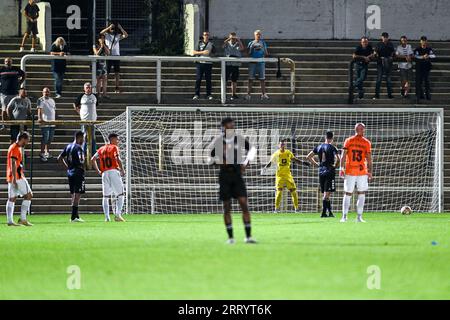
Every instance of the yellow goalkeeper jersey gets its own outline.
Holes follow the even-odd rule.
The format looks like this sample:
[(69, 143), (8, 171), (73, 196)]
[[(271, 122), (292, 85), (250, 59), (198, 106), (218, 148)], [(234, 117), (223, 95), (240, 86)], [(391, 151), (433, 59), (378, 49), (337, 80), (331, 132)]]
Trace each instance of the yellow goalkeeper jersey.
[(292, 175), (291, 172), (290, 165), (291, 167), (291, 160), (295, 157), (293, 153), (289, 150), (285, 149), (283, 153), (281, 150), (276, 151), (271, 157), (271, 161), (274, 162), (276, 161), (277, 165), (277, 169), (276, 174), (277, 177), (288, 177)]

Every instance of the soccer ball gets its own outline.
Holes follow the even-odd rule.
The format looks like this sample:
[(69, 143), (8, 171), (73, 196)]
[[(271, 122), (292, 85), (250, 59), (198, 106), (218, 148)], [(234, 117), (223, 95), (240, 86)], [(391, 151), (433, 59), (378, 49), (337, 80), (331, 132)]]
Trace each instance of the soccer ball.
[(409, 215), (413, 212), (412, 211), (411, 207), (407, 206), (403, 206), (401, 209), (401, 213), (404, 215)]

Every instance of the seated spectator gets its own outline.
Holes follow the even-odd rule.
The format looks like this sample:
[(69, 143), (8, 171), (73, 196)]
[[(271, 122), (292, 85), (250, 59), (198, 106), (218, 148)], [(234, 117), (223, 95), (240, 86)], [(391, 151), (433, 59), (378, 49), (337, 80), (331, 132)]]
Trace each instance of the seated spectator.
[(400, 40), (400, 44), (396, 50), (396, 57), (403, 61), (398, 63), (400, 73), (401, 85), (401, 95), (406, 98), (409, 94), (410, 86), (410, 82), (412, 75), (412, 61), (414, 54), (411, 45), (408, 44), (408, 40), (406, 36), (402, 36)]
[(39, 17), (39, 11), (40, 11), (38, 6), (35, 2), (35, 0), (29, 0), (27, 5), (25, 7), (23, 13), (26, 18), (27, 28), (22, 40), (20, 48), (20, 52), (23, 52), (24, 50), (25, 41), (27, 40), (30, 34), (32, 34), (32, 45), (31, 52), (36, 52), (36, 40), (38, 32), (37, 24), (37, 20)]
[[(99, 33), (105, 36), (105, 43), (109, 50), (111, 56), (120, 56), (120, 41), (127, 38), (128, 34), (122, 27), (119, 23), (113, 23)], [(109, 75), (111, 72), (111, 68), (114, 67), (115, 83), (115, 93), (120, 93), (120, 60), (107, 60), (107, 74)]]
[(392, 43), (389, 38), (389, 34), (387, 32), (383, 32), (381, 37), (381, 41), (377, 45), (375, 49), (377, 60), (377, 75), (375, 95), (373, 99), (380, 99), (381, 82), (382, 84), (383, 74), (386, 78), (386, 83), (388, 96), (389, 100), (393, 98), (392, 89), (391, 70), (392, 72), (393, 57), (395, 53), (395, 49)]
[(26, 75), (24, 71), (17, 67), (12, 65), (12, 58), (8, 57), (4, 59), (4, 66), (0, 68), (0, 99), (2, 110), (2, 121), (7, 120), (7, 107), (9, 103), (12, 99), (18, 95), (20, 85), (26, 80)]
[[(195, 94), (192, 100), (197, 100), (200, 96), (200, 92), (201, 82), (204, 75), (206, 83), (206, 95), (208, 100), (213, 100), (212, 91), (212, 84), (211, 80), (212, 74), (212, 62), (204, 61), (197, 61), (196, 64), (196, 73)], [(215, 52), (215, 48), (213, 43), (209, 41), (210, 35), (206, 30), (203, 34), (202, 39), (198, 43), (196, 48), (197, 49), (193, 51), (193, 55), (199, 57), (211, 57)]]
[[(243, 44), (241, 40), (237, 36), (235, 32), (231, 32), (228, 38), (226, 38), (223, 45), (225, 56), (228, 57), (242, 58), (242, 53), (245, 49)], [(231, 100), (238, 99), (237, 92), (237, 82), (239, 78), (239, 68), (242, 64), (239, 62), (226, 62), (226, 78), (227, 82), (231, 80)]]
[[(417, 103), (420, 103), (420, 99), (424, 99), (431, 100), (430, 83), (429, 76), (432, 66), (431, 59), (437, 58), (432, 48), (429, 46), (428, 41), (426, 36), (422, 36), (420, 40), (420, 46), (414, 50), (414, 56), (416, 60), (416, 93)], [(425, 96), (423, 90), (423, 82), (425, 86)]]
[[(98, 105), (98, 100), (96, 95), (92, 91), (92, 86), (89, 82), (84, 84), (84, 93), (80, 94), (76, 99), (73, 105), (75, 110), (80, 116), (80, 120), (85, 121), (97, 121), (97, 113), (96, 109)], [(81, 129), (86, 135), (90, 129), (91, 133), (92, 139), (91, 143), (92, 151), (91, 157), (96, 151), (95, 132), (95, 127), (92, 125), (82, 125)], [(88, 140), (86, 141), (84, 148), (86, 152)]]
[(353, 57), (356, 61), (356, 78), (353, 85), (358, 91), (358, 96), (359, 100), (364, 98), (364, 81), (366, 80), (368, 71), (368, 66), (371, 60), (374, 56), (374, 51), (372, 47), (369, 43), (368, 37), (361, 37), (361, 45), (357, 46), (353, 54)]
[[(261, 99), (263, 100), (270, 99), (266, 93), (265, 80), (265, 62), (258, 62), (256, 63), (249, 63), (248, 70), (249, 75), (248, 86), (248, 90), (246, 98), (248, 100), (250, 100), (252, 91), (253, 81), (257, 76), (260, 81), (261, 89)], [(268, 56), (268, 51), (266, 42), (262, 39), (262, 35), (260, 30), (256, 30), (254, 33), (254, 40), (249, 42), (247, 47), (249, 56), (253, 58), (263, 58)]]
[[(97, 94), (101, 97), (108, 98), (107, 93), (107, 69), (106, 60), (97, 60), (96, 67), (96, 71), (97, 81), (96, 90)], [(104, 35), (100, 35), (97, 41), (97, 44), (93, 46), (93, 51), (96, 56), (109, 56), (110, 52), (109, 48), (105, 45), (105, 39)]]
[[(13, 98), (9, 103), (7, 107), (8, 116), (10, 120), (31, 120), (31, 101), (27, 96), (27, 92), (25, 88), (21, 88), (19, 91), (19, 95)], [(10, 136), (11, 144), (15, 142), (20, 132), (27, 131), (27, 125), (11, 125), (10, 132)]]
[[(66, 70), (66, 60), (60, 59), (52, 60), (52, 70), (55, 82), (55, 90), (56, 94), (55, 98), (61, 98), (62, 94), (62, 88), (64, 77)], [(63, 37), (58, 37), (52, 45), (50, 54), (56, 56), (65, 56), (69, 54), (69, 50), (66, 42)]]
[(40, 124), (42, 136), (41, 145), (40, 159), (42, 162), (46, 162), (53, 157), (50, 152), (50, 146), (53, 140), (55, 129), (55, 125), (49, 124), (47, 123), (56, 119), (56, 105), (54, 100), (50, 96), (50, 90), (48, 87), (44, 87), (42, 93), (42, 97), (38, 99), (37, 103), (38, 119), (38, 123)]

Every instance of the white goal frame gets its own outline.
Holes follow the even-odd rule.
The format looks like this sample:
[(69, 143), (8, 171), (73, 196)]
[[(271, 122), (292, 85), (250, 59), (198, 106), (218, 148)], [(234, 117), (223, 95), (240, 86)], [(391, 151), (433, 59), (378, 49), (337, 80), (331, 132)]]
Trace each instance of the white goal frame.
[[(443, 212), (444, 204), (444, 124), (444, 108), (374, 108), (370, 107), (366, 108), (330, 107), (317, 108), (285, 107), (254, 107), (246, 106), (244, 111), (241, 107), (231, 107), (215, 106), (207, 107), (189, 106), (187, 107), (166, 105), (168, 106), (127, 106), (126, 111), (126, 145), (131, 147), (131, 136), (132, 120), (131, 113), (134, 111), (158, 111), (199, 112), (258, 112), (301, 113), (324, 112), (362, 112), (367, 113), (372, 112), (397, 113), (402, 112), (433, 113), (437, 113), (437, 119), (436, 128), (437, 130), (435, 159), (439, 159), (436, 170), (438, 171), (438, 213)], [(126, 212), (131, 213), (131, 203), (130, 199), (132, 194), (131, 187), (131, 180), (133, 160), (131, 156), (131, 148), (127, 147), (126, 152)]]

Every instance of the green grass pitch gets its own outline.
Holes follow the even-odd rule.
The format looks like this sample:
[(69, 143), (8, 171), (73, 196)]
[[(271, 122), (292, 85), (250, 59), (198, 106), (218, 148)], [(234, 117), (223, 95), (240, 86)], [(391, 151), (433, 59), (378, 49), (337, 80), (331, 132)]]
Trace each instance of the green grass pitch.
[[(337, 219), (322, 219), (316, 214), (253, 214), (253, 234), (260, 244), (248, 245), (243, 243), (244, 233), (240, 215), (233, 214), (236, 242), (235, 246), (225, 245), (226, 236), (221, 215), (130, 215), (125, 223), (104, 223), (102, 215), (81, 215), (88, 221), (84, 224), (69, 224), (67, 215), (42, 215), (29, 217), (36, 226), (15, 228), (0, 225), (0, 299), (450, 299), (450, 214), (414, 214), (406, 217), (398, 213), (367, 213), (365, 217), (367, 224), (355, 224), (353, 213), (344, 225)], [(81, 268), (80, 289), (71, 290), (67, 288), (67, 268), (73, 264)], [(368, 288), (367, 282), (372, 283), (379, 274), (380, 288)], [(378, 266), (380, 274), (371, 273), (369, 266)]]

